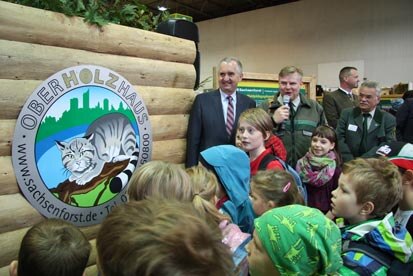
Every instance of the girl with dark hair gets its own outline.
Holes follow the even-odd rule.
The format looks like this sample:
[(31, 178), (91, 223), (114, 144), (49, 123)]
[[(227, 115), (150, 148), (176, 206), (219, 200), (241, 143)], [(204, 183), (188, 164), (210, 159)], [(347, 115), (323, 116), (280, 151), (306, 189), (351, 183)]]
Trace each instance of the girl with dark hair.
[(310, 150), (297, 163), (296, 170), (299, 174), (302, 181), (306, 186), (308, 195), (308, 206), (316, 208), (325, 213), (329, 211), (331, 203), (331, 192), (337, 188), (339, 176), (341, 172), (341, 157), (339, 153), (336, 133), (334, 129), (329, 126), (324, 125), (316, 128), (312, 135)]

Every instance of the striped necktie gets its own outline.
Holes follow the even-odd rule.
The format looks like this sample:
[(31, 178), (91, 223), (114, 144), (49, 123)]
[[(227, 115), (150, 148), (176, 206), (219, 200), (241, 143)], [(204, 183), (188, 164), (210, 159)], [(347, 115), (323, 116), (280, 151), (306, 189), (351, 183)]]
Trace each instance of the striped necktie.
[(232, 97), (231, 96), (227, 96), (228, 104), (227, 112), (226, 129), (228, 136), (230, 137), (232, 132), (234, 121), (234, 110), (232, 101)]

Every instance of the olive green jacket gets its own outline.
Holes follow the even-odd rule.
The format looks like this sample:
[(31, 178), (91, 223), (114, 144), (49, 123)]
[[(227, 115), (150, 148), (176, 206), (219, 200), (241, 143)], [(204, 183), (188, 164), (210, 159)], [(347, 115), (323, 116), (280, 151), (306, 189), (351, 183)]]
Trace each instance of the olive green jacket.
[[(290, 112), (290, 118), (282, 124), (277, 124), (273, 121), (274, 125), (273, 133), (281, 138), (287, 151), (287, 162), (294, 168), (298, 160), (306, 154), (310, 147), (312, 134), (316, 127), (327, 123), (322, 106), (315, 101), (303, 96), (300, 93), (300, 103), (293, 117)], [(263, 102), (260, 107), (267, 111), (272, 115), (277, 108), (282, 105), (277, 100), (279, 93), (276, 93), (272, 101)]]

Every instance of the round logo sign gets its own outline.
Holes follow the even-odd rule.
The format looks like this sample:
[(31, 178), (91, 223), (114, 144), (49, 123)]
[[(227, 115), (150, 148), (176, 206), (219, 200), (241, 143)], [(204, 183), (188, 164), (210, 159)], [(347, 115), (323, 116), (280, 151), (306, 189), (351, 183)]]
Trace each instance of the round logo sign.
[(128, 81), (116, 72), (102, 67), (90, 65), (83, 65), (65, 69), (53, 75), (43, 82), (30, 96), (23, 107), (17, 120), (13, 141), (12, 152), (13, 165), (18, 184), (24, 195), (34, 208), (47, 217), (59, 218), (73, 223), (79, 226), (85, 226), (100, 223), (110, 212), (112, 208), (127, 201), (126, 191), (129, 180), (134, 170), (151, 159), (152, 139), (148, 112), (143, 101)]

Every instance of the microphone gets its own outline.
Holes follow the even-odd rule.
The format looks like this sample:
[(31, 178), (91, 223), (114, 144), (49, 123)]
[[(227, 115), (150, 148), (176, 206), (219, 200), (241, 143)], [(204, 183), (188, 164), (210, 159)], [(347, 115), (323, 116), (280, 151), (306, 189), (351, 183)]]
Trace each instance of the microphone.
[(284, 95), (283, 98), (283, 103), (284, 105), (288, 105), (290, 101), (290, 96), (288, 95)]
[[(288, 95), (284, 95), (282, 99), (283, 100), (283, 104), (284, 106), (288, 106), (290, 101), (290, 96)], [(280, 129), (283, 130), (285, 130), (285, 123), (283, 122), (282, 121)]]

